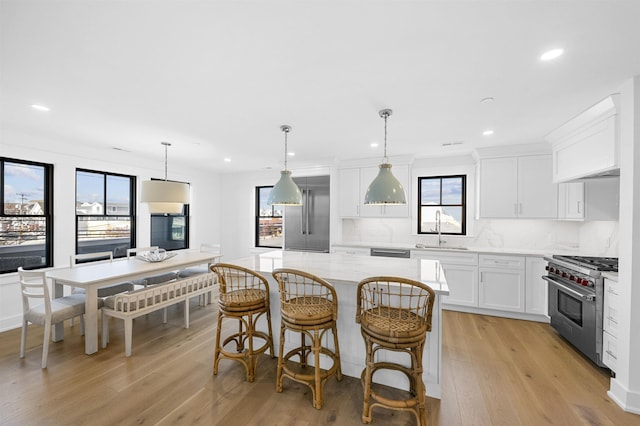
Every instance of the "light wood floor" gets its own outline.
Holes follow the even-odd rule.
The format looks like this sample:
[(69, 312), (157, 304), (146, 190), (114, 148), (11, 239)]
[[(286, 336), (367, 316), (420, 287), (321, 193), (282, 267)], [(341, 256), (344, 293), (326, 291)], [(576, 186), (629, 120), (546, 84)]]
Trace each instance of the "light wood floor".
[[(18, 359), (20, 330), (0, 333), (0, 425), (141, 425), (197, 424), (242, 425), (361, 425), (361, 388), (359, 380), (347, 377), (340, 383), (331, 378), (324, 388), (325, 405), (320, 411), (312, 408), (310, 391), (304, 386), (285, 380), (283, 393), (275, 393), (275, 361), (266, 356), (261, 361), (255, 383), (246, 383), (241, 364), (222, 360), (218, 377), (211, 372), (215, 329), (215, 305), (202, 308), (193, 305), (189, 330), (182, 329), (182, 311), (180, 307), (171, 307), (169, 324), (162, 324), (160, 312), (134, 320), (133, 356), (125, 359), (122, 321), (111, 319), (111, 342), (108, 348), (90, 356), (85, 355), (78, 325), (66, 328), (66, 341), (51, 344), (47, 370), (40, 369), (42, 334), (41, 327), (30, 328), (26, 359)], [(443, 320), (443, 400), (428, 399), (430, 425), (640, 425), (640, 417), (623, 411), (607, 397), (609, 377), (574, 351), (545, 324), (444, 311)], [(416, 423), (411, 414), (375, 409), (373, 425), (408, 425)]]

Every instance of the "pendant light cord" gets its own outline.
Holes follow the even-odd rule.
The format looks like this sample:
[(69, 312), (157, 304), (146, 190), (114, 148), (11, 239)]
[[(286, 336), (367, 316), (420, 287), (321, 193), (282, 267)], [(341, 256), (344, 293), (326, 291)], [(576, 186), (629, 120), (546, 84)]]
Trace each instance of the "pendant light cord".
[(168, 166), (168, 146), (170, 146), (172, 144), (168, 142), (161, 142), (165, 147), (165, 156), (164, 171), (165, 173), (164, 180), (167, 181), (168, 172), (167, 174)]
[(286, 172), (287, 168), (287, 161), (288, 147), (287, 149), (288, 143), (288, 130), (284, 130), (285, 136), (285, 142), (284, 161), (284, 169)]
[(388, 163), (387, 151), (387, 122), (388, 114), (385, 114), (384, 117), (384, 156), (383, 161), (386, 163)]

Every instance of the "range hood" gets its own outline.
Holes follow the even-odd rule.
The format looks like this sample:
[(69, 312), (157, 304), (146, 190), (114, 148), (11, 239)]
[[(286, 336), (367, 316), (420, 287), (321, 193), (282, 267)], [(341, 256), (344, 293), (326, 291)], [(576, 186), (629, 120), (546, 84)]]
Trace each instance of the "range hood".
[(619, 94), (613, 94), (594, 105), (570, 120), (549, 134), (545, 139), (552, 144), (553, 162), (553, 179), (554, 183), (569, 182), (611, 176), (619, 176), (619, 119), (618, 115), (619, 103)]

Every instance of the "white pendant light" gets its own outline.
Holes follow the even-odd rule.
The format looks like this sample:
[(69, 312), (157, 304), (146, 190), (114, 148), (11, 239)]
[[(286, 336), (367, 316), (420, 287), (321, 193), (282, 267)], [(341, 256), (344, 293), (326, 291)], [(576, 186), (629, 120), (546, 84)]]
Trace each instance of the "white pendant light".
[(161, 142), (165, 147), (165, 173), (164, 180), (153, 180), (142, 182), (140, 201), (148, 204), (148, 209), (151, 214), (163, 214), (167, 213), (180, 214), (183, 210), (183, 205), (190, 203), (190, 189), (188, 184), (184, 183), (167, 181), (167, 149), (171, 144), (167, 142)]
[(406, 198), (404, 190), (401, 184), (391, 172), (392, 165), (389, 163), (386, 150), (387, 144), (387, 119), (392, 113), (392, 109), (384, 109), (379, 112), (380, 117), (384, 118), (385, 124), (384, 149), (384, 156), (383, 161), (379, 167), (379, 173), (369, 186), (365, 195), (365, 199), (364, 204), (375, 205), (398, 204), (406, 204)]
[(291, 172), (287, 170), (287, 158), (288, 154), (287, 149), (287, 135), (292, 129), (289, 125), (283, 125), (279, 128), (284, 132), (285, 136), (284, 170), (282, 170), (280, 179), (272, 189), (268, 199), (267, 204), (272, 205), (302, 205), (302, 195), (300, 189), (292, 179)]

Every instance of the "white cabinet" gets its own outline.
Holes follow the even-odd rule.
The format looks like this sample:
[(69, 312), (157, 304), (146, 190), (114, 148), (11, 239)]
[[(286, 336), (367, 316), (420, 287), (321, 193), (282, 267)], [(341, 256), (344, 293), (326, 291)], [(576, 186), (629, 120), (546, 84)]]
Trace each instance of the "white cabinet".
[(364, 196), (369, 185), (377, 175), (379, 170), (379, 166), (359, 168), (347, 168), (339, 170), (339, 211), (341, 217), (354, 217), (405, 218), (409, 216), (409, 198), (410, 194), (409, 181), (409, 165), (394, 165), (391, 170), (393, 174), (400, 182), (404, 188), (407, 199), (407, 204), (401, 205), (364, 205)]
[(619, 168), (619, 135), (617, 113), (618, 94), (605, 99), (550, 133), (546, 139), (552, 143), (553, 161), (553, 182), (564, 182), (591, 176), (606, 174)]
[(525, 281), (525, 312), (528, 313), (548, 316), (548, 287), (546, 282), (542, 278), (545, 273), (546, 262), (543, 257), (537, 257), (527, 256), (525, 267), (526, 274)]
[(332, 252), (335, 253), (345, 254), (349, 255), (370, 256), (370, 248), (359, 247), (337, 246), (339, 247), (333, 246), (332, 248)]
[(479, 307), (483, 308), (500, 310), (504, 311), (521, 312), (525, 312), (525, 258), (520, 256), (487, 255), (479, 254)]
[(340, 217), (358, 217), (360, 213), (360, 204), (362, 195), (360, 193), (360, 169), (356, 168), (349, 169), (339, 169), (339, 182), (338, 186), (339, 190), (339, 196), (338, 198)]
[(622, 319), (620, 314), (621, 310), (620, 293), (619, 282), (606, 278), (605, 277), (604, 288), (603, 317), (603, 363), (609, 367), (612, 371), (616, 372), (618, 353), (617, 346), (619, 325)]
[(616, 176), (607, 178), (592, 179), (582, 182), (559, 183), (558, 188), (558, 218), (566, 220), (618, 220), (619, 210), (619, 180)]
[(442, 296), (443, 308), (449, 305), (478, 307), (478, 253), (466, 252), (462, 253), (441, 251), (434, 250), (430, 251), (412, 251), (411, 258), (417, 258), (434, 259), (440, 261), (450, 291), (449, 296)]
[(479, 195), (479, 217), (484, 218), (557, 218), (557, 186), (552, 181), (552, 159), (550, 155), (530, 155), (514, 157), (490, 158), (480, 160)]

